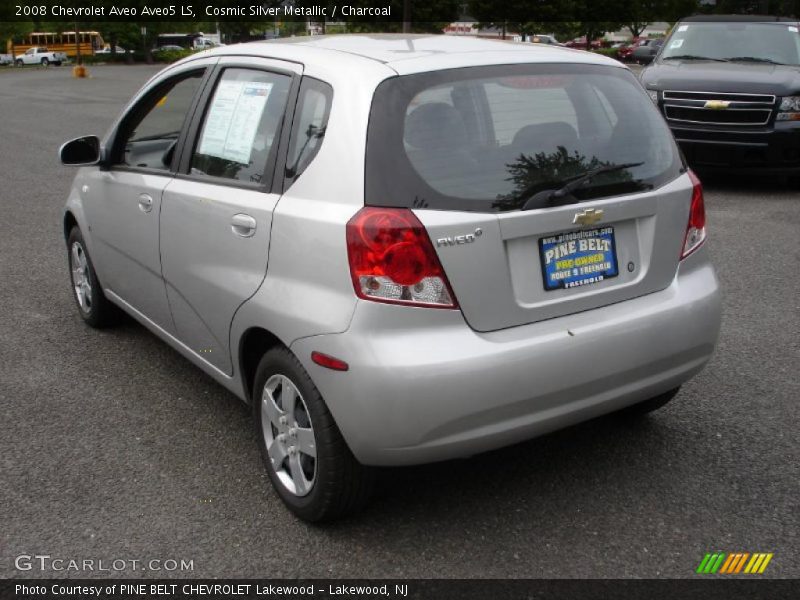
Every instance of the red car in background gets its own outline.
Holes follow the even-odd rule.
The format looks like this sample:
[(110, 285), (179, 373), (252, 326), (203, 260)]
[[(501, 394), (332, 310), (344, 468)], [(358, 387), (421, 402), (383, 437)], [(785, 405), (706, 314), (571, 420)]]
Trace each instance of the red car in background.
[[(587, 47), (586, 37), (582, 36), (574, 39), (565, 43), (564, 45), (569, 48), (586, 49)], [(596, 39), (591, 42), (591, 49), (598, 49), (602, 47), (602, 40)]]
[(622, 61), (632, 60), (633, 51), (638, 47), (643, 46), (648, 44), (650, 40), (646, 38), (634, 37), (630, 44), (620, 47), (617, 54), (617, 58)]

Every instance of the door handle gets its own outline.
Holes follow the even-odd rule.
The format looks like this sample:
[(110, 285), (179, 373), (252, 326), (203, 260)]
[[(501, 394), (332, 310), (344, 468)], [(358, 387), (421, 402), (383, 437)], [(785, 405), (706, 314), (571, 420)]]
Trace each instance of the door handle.
[(255, 219), (249, 215), (240, 213), (233, 216), (231, 220), (231, 228), (234, 234), (240, 237), (252, 237), (255, 233), (257, 224)]
[(153, 199), (149, 194), (143, 193), (139, 195), (138, 203), (140, 210), (146, 213), (150, 212), (153, 207)]

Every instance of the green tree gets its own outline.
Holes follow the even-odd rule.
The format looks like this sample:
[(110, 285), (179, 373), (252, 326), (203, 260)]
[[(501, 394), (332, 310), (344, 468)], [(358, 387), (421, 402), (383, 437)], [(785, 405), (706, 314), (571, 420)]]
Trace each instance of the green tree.
[(642, 1), (629, 3), (626, 13), (626, 18), (624, 25), (630, 30), (634, 37), (639, 37), (650, 22), (661, 20), (673, 23), (682, 18), (695, 13), (698, 8), (698, 0), (640, 0)]
[(800, 1), (796, 0), (719, 0), (713, 10), (718, 14), (751, 14), (770, 15), (793, 16), (800, 16)]
[(524, 35), (545, 31), (564, 34), (565, 28), (574, 33), (574, 27), (566, 28), (561, 24), (571, 22), (575, 11), (575, 0), (473, 0), (469, 5), (470, 14), (479, 21), (481, 27), (495, 27), (501, 30), (503, 37), (512, 30)]
[(13, 47), (14, 43), (20, 43), (23, 37), (34, 30), (33, 22), (22, 21), (6, 22), (0, 21), (0, 41), (2, 41), (2, 48), (0, 48), (0, 52), (8, 52), (13, 53)]

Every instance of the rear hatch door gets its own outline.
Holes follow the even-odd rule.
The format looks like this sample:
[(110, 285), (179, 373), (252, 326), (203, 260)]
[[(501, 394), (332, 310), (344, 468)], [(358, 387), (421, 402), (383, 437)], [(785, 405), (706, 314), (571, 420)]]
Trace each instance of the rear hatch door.
[(467, 322), (479, 332), (508, 328), (619, 302), (667, 287), (675, 276), (691, 203), (692, 185), (672, 136), (657, 108), (631, 72), (618, 64), (589, 56), (586, 64), (506, 64), (447, 69), (398, 76), (380, 83), (374, 96), (367, 139), (365, 205), (411, 208), (427, 229)]
[[(553, 208), (496, 215), (416, 209), (415, 214), (426, 227), (467, 322), (477, 331), (492, 331), (575, 313), (622, 301), (666, 288), (675, 276), (687, 221), (692, 192), (691, 180), (685, 175), (656, 191)], [(577, 225), (574, 220), (592, 214), (601, 216), (593, 224)]]

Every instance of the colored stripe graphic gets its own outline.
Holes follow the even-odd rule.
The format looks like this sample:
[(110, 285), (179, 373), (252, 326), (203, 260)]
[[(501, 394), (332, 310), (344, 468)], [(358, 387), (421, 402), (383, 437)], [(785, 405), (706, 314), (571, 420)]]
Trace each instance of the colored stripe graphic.
[(710, 571), (711, 574), (716, 573), (722, 564), (723, 561), (726, 555), (725, 553), (719, 553), (719, 555), (716, 561), (712, 567)]
[(733, 553), (716, 552), (712, 553), (706, 553), (696, 570), (697, 574), (738, 574), (743, 572), (745, 574), (759, 574), (763, 573), (774, 555), (773, 553)]
[(714, 553), (711, 557), (704, 570), (704, 574), (705, 572), (707, 574), (712, 572), (712, 569), (717, 560), (719, 555), (718, 553)]
[(768, 563), (771, 559), (773, 555), (772, 553), (759, 553), (753, 555), (753, 558), (745, 569), (745, 573), (758, 574), (763, 573)]
[(735, 571), (732, 571), (735, 573), (739, 573), (742, 569), (748, 557), (750, 556), (749, 553), (744, 553), (740, 555), (741, 557), (736, 567)]
[(763, 555), (759, 553), (755, 553), (757, 554), (753, 554), (751, 559), (745, 568), (744, 573), (748, 574), (752, 572), (760, 566), (760, 563), (763, 559)]
[(726, 556), (726, 553), (707, 553), (704, 557), (697, 569), (696, 573), (711, 574), (716, 573), (722, 564)]
[(710, 559), (711, 555), (710, 553), (706, 553), (696, 571), (696, 573), (703, 573), (705, 572), (705, 568), (708, 563)]
[(759, 574), (763, 573), (766, 568), (767, 564), (769, 563), (772, 558), (774, 554), (772, 553), (767, 553), (765, 558), (763, 562), (761, 564), (760, 568), (758, 572)]
[(729, 572), (729, 569), (736, 555), (732, 553), (730, 554), (729, 554), (727, 559), (724, 563), (720, 571), (720, 573), (725, 573)]
[(737, 567), (742, 557), (742, 553), (730, 553), (730, 562), (726, 564), (726, 568), (724, 568), (719, 572), (724, 573), (733, 573)]

